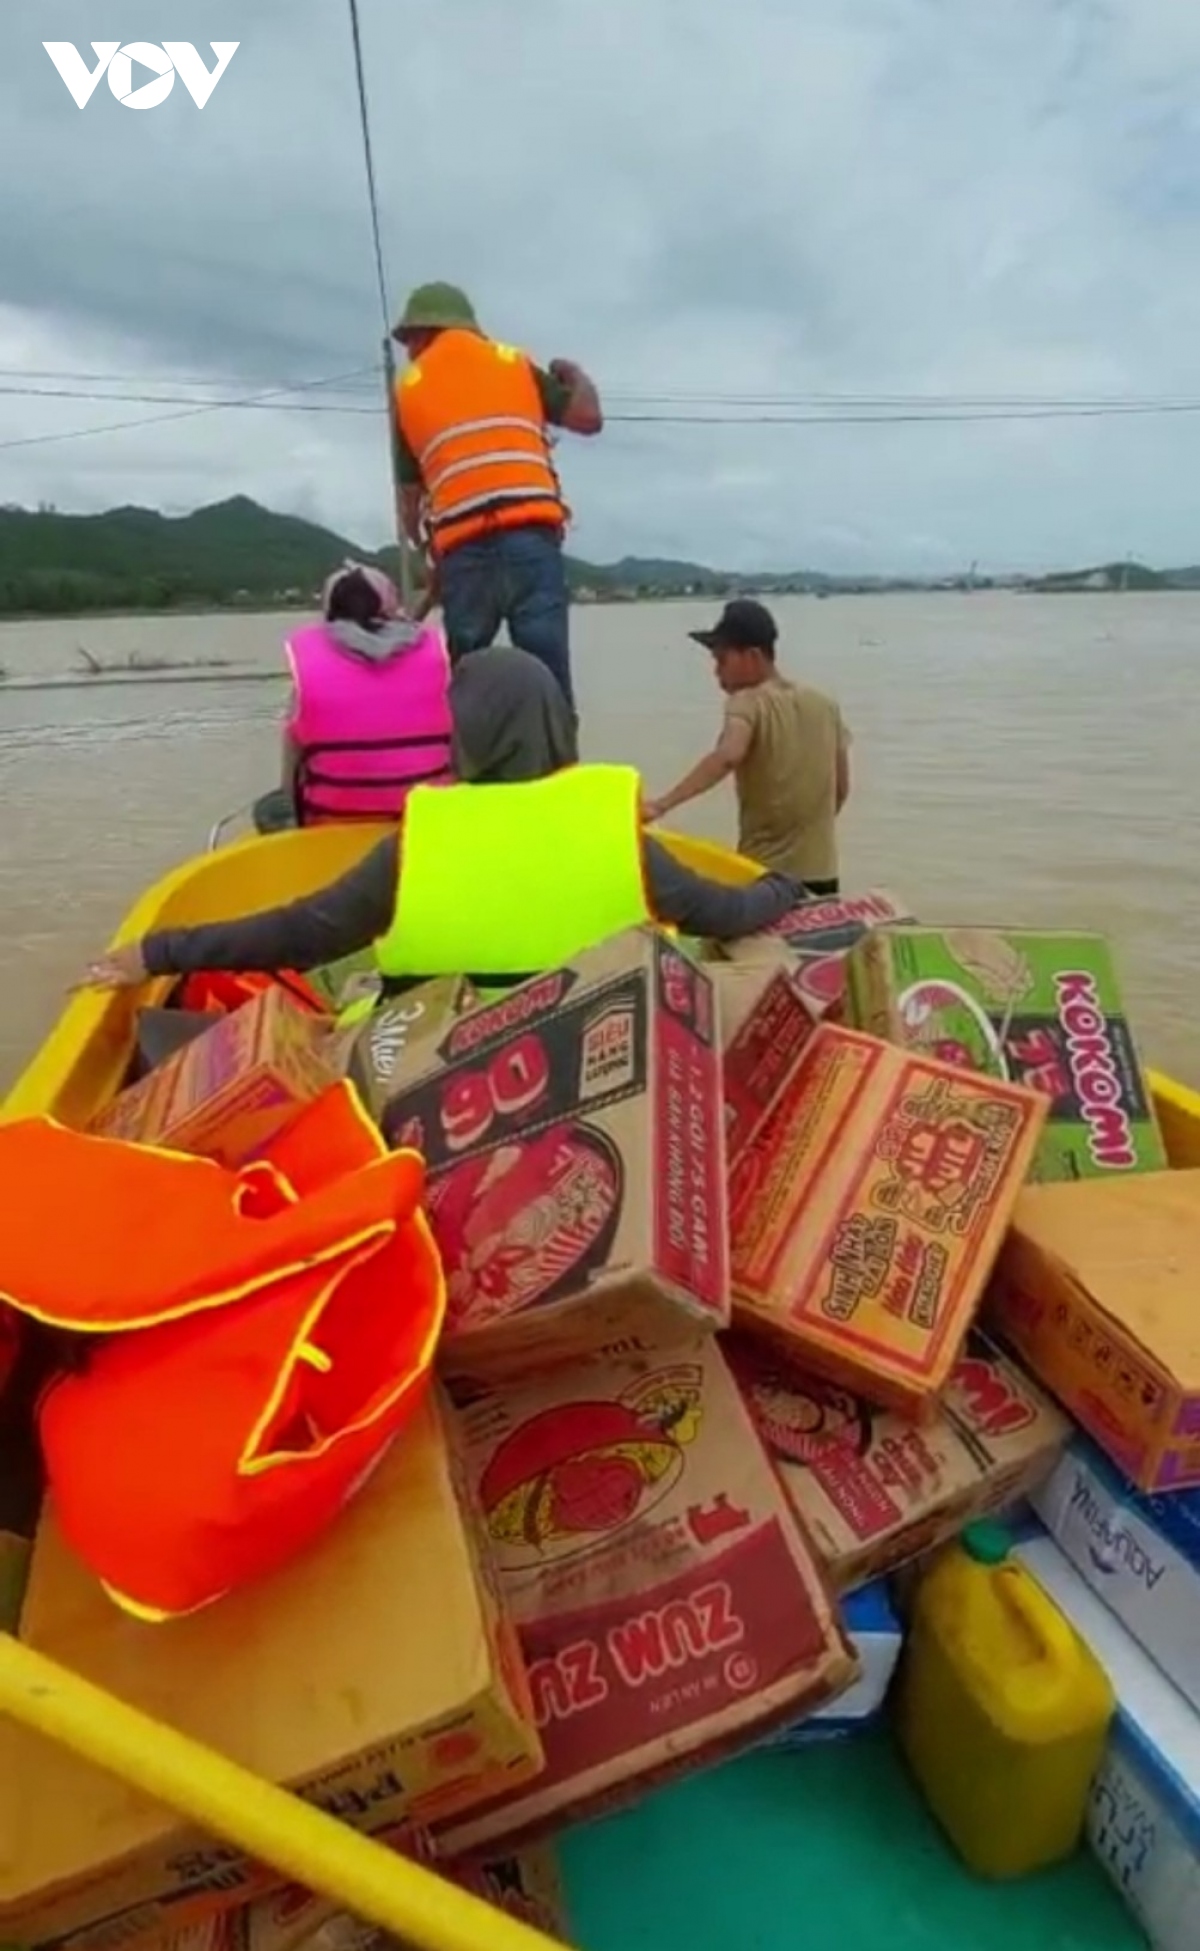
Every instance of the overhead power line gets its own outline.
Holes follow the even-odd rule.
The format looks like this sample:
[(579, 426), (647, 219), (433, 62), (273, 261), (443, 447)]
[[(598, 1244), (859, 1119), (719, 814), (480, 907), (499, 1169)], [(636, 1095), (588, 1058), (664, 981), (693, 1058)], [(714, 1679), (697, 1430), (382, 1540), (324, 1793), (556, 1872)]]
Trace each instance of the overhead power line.
[[(936, 392), (832, 391), (748, 392), (684, 391), (669, 389), (629, 390), (605, 384), (604, 399), (627, 407), (656, 408), (666, 407), (825, 410), (1017, 410), (1189, 411), (1197, 397), (1186, 393), (1071, 394)], [(17, 392), (53, 381), (76, 387), (175, 386), (213, 390), (229, 383), (212, 377), (163, 372), (148, 379), (144, 371), (104, 372), (0, 367), (0, 380), (18, 382)], [(383, 367), (377, 365), (359, 369), (345, 381), (279, 383), (273, 390), (281, 394), (320, 385), (327, 391), (340, 384), (357, 400), (361, 388), (375, 389)], [(174, 396), (116, 393), (78, 396), (171, 400)], [(213, 406), (230, 404), (218, 399)]]
[[(151, 427), (233, 408), (253, 408), (294, 393), (342, 384), (359, 376), (361, 368), (352, 372), (267, 390), (233, 399), (190, 404), (180, 410), (88, 427), (26, 436), (0, 441), (0, 451), (127, 431), (141, 427)], [(160, 395), (118, 395), (78, 391), (54, 395), (101, 403), (110, 402), (115, 398), (141, 399), (147, 403), (166, 404)], [(10, 394), (19, 394), (36, 389), (7, 388)]]
[[(605, 411), (607, 424), (722, 427), (927, 425), (1189, 415), (1200, 413), (1200, 398), (1161, 396), (1096, 398), (996, 396), (992, 399), (947, 395), (811, 395), (805, 396), (695, 395), (696, 406), (668, 404), (669, 396), (646, 394), (646, 406)], [(18, 369), (0, 369), (0, 397), (72, 400), (94, 404), (121, 403), (168, 407), (169, 411), (82, 428), (22, 436), (0, 442), (0, 451), (149, 428), (227, 411), (255, 411), (377, 417), (379, 407), (354, 398), (298, 399), (295, 395), (351, 387), (356, 380), (379, 380), (379, 365), (321, 378), (277, 386), (251, 394), (199, 399), (188, 393), (120, 389), (97, 391), (89, 375), (21, 373)], [(57, 386), (27, 383), (31, 379), (73, 378), (79, 384)], [(104, 375), (103, 383), (115, 388), (118, 376)], [(214, 381), (177, 382), (173, 384), (216, 385)], [(638, 396), (610, 394), (608, 398), (629, 400)]]

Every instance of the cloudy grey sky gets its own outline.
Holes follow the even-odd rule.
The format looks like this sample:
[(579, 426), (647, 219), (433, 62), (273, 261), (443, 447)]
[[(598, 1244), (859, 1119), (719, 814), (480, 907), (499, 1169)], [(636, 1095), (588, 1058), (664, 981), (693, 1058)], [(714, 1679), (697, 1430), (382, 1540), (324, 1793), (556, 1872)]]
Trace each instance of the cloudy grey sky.
[[(596, 376), (611, 417), (602, 440), (560, 448), (580, 555), (673, 554), (739, 567), (915, 568), (1042, 565), (1135, 552), (1162, 562), (1200, 559), (1200, 414), (856, 426), (795, 424), (815, 396), (1200, 400), (1200, 4), (1195, 0), (808, 0), (361, 0), (392, 301), (416, 280), (447, 276), (470, 287), (486, 327), (539, 355), (577, 357)], [(327, 407), (372, 407), (378, 395), (357, 374), (376, 360), (380, 336), (345, 0), (6, 0), (0, 20), (0, 385), (226, 398), (317, 379), (340, 382), (299, 397)], [(226, 411), (78, 439), (42, 439), (181, 408), (0, 393), (0, 500), (86, 510), (135, 501), (178, 511), (240, 491), (377, 543), (390, 525), (383, 413)], [(178, 81), (161, 107), (133, 113), (102, 83), (81, 112), (41, 44), (72, 39), (92, 66), (91, 39), (173, 39), (241, 45), (202, 113)], [(735, 427), (636, 417), (737, 415)]]

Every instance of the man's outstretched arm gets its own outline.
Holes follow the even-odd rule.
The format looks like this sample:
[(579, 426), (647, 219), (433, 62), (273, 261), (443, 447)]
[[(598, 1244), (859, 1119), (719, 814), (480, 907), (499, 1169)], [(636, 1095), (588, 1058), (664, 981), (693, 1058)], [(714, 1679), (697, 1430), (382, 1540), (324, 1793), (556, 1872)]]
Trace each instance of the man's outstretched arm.
[(683, 804), (708, 792), (736, 771), (748, 753), (753, 735), (750, 725), (741, 718), (728, 718), (713, 751), (705, 755), (666, 795), (644, 802), (643, 816), (650, 822), (661, 820)]
[(714, 940), (734, 940), (770, 927), (805, 898), (804, 885), (782, 874), (769, 873), (744, 886), (728, 886), (686, 868), (659, 842), (648, 835), (643, 839), (647, 886), (656, 919), (687, 934)]

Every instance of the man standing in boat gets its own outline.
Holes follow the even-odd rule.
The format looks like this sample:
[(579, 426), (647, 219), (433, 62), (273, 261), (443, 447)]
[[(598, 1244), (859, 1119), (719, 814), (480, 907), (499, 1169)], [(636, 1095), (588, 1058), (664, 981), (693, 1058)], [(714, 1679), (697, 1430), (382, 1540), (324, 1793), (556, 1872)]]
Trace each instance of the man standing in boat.
[(698, 761), (670, 792), (644, 805), (645, 818), (653, 823), (732, 776), (738, 796), (738, 850), (769, 870), (801, 880), (812, 895), (829, 896), (839, 891), (835, 822), (850, 790), (849, 736), (837, 703), (817, 690), (785, 679), (776, 666), (777, 627), (770, 611), (755, 599), (739, 598), (728, 603), (713, 629), (690, 632), (691, 639), (711, 651), (717, 683), (727, 698), (723, 727), (714, 749)]
[(393, 332), (411, 361), (396, 386), (400, 520), (409, 541), (420, 547), (427, 537), (452, 660), (490, 645), (504, 623), (514, 644), (536, 656), (552, 671), (574, 711), (569, 654), (569, 606), (562, 544), (568, 513), (551, 455), (549, 430), (553, 425), (587, 437), (600, 433), (604, 421), (595, 385), (576, 364), (559, 358), (542, 370), (522, 352), (485, 337), (467, 294), (451, 284), (431, 283), (414, 289)]

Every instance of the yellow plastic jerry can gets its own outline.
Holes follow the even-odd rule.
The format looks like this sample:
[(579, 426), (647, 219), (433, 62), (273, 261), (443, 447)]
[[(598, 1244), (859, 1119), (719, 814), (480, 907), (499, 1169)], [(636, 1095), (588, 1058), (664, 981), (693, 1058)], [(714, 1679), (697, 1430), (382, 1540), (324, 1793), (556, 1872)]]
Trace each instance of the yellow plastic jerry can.
[(1080, 1842), (1091, 1781), (1100, 1763), (1116, 1701), (1104, 1670), (1060, 1610), (1010, 1551), (1009, 1535), (1000, 1524), (984, 1520), (967, 1528), (958, 1543), (937, 1558), (918, 1586), (897, 1694), (897, 1726), (902, 1748), (935, 1816), (967, 1865), (983, 1877), (1011, 1880), (1068, 1857)]

